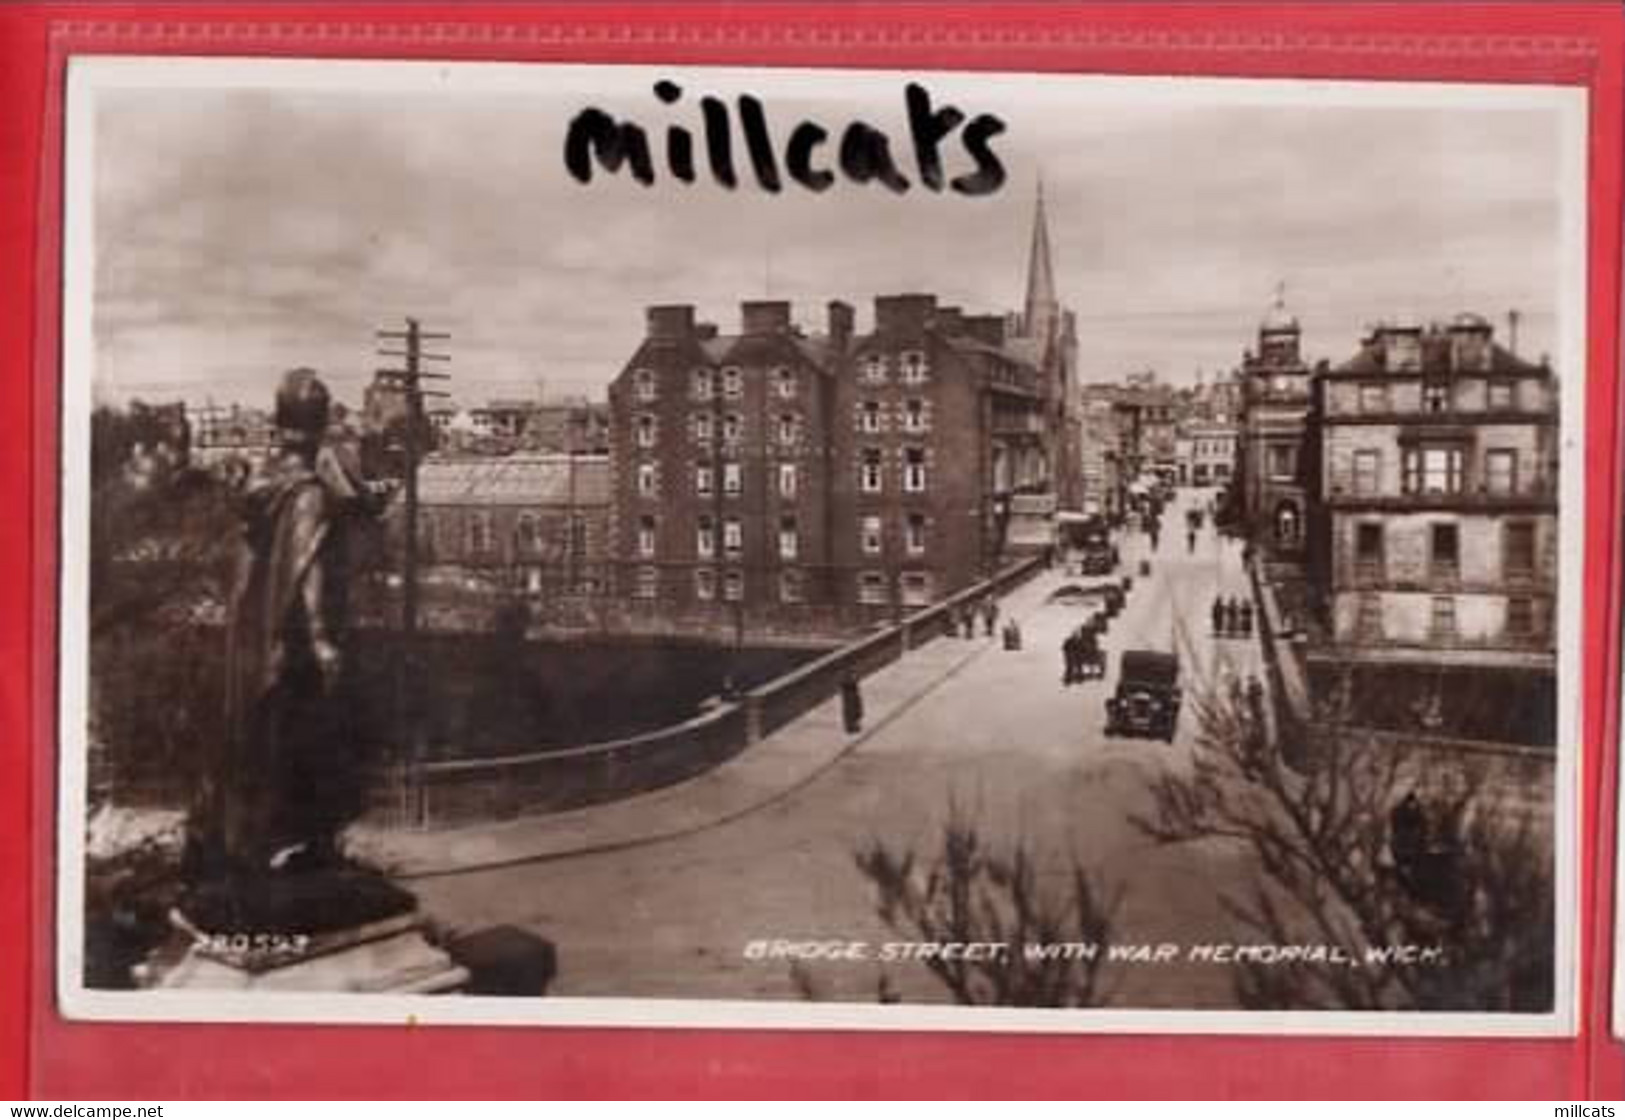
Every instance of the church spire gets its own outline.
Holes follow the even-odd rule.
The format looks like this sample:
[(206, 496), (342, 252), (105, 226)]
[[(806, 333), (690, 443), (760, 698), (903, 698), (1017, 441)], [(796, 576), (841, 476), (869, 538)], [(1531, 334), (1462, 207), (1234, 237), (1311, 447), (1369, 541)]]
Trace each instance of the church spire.
[(1042, 179), (1038, 184), (1028, 268), (1028, 276), (1024, 314), (1024, 333), (1029, 337), (1048, 341), (1057, 327), (1059, 316), (1059, 305), (1055, 287)]

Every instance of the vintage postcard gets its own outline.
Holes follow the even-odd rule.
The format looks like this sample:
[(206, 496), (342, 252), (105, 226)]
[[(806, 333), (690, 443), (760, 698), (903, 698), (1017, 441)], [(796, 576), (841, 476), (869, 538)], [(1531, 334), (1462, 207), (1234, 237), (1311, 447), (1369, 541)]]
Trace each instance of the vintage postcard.
[(69, 64), (63, 326), (59, 997), (67, 1015), (99, 1018), (1102, 1031), (1557, 1034), (1574, 1025), (1580, 585), (1584, 527), (1585, 92), (1557, 87), (829, 70), (101, 57)]

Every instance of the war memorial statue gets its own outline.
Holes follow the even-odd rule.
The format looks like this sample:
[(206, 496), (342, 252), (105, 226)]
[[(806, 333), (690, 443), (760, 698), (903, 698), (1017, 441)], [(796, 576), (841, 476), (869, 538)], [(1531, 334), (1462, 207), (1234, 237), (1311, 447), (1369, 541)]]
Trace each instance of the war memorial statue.
[(226, 734), (200, 771), (189, 827), (187, 866), (198, 881), (308, 871), (337, 864), (337, 832), (358, 807), (359, 767), (345, 718), (346, 526), (355, 498), (338, 490), (318, 469), (328, 417), (329, 393), (314, 372), (300, 369), (285, 375), (274, 408), (280, 448), (240, 498), (243, 536), (230, 603), (226, 654)]
[(262, 472), (242, 489), (240, 508), (243, 535), (229, 605), (226, 647), (225, 732), (198, 767), (188, 819), (182, 869), (185, 888), (173, 919), (190, 939), (189, 953), (164, 982), (173, 986), (357, 987), (372, 990), (433, 990), (457, 985), (465, 973), (424, 938), (414, 897), (380, 873), (344, 858), (341, 832), (362, 808), (364, 765), (348, 716), (351, 667), (347, 661), (347, 530), (367, 505), (365, 489), (323, 442), (329, 421), (329, 392), (314, 371), (298, 368), (284, 375), (274, 403), (278, 445)]

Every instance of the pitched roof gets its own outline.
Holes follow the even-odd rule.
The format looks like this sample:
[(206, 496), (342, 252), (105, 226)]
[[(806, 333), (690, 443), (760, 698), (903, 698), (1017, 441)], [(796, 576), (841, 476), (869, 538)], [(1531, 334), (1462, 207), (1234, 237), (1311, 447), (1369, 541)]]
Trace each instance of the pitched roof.
[(782, 335), (718, 335), (702, 340), (700, 345), (708, 361), (714, 365), (725, 365), (758, 348), (779, 346), (785, 343), (804, 360), (822, 370), (830, 371), (832, 363), (832, 346), (827, 336), (793, 333)]
[(472, 505), (580, 506), (609, 504), (610, 498), (610, 469), (607, 455), (517, 455), (426, 460), (420, 465), (418, 485), (420, 501), (426, 505)]
[[(956, 351), (992, 356), (1019, 366), (1036, 373), (1040, 364), (1033, 355), (1037, 340), (1007, 339), (1004, 346), (996, 346), (967, 334), (942, 335), (944, 343)], [(1030, 342), (1034, 343), (1032, 347), (1016, 344)]]
[[(1356, 356), (1330, 369), (1333, 375), (1354, 375), (1411, 372), (1419, 375), (1425, 370), (1448, 366), (1450, 361), (1447, 349), (1430, 344), (1441, 340), (1434, 336), (1424, 336), (1424, 360), (1421, 368), (1410, 371), (1390, 370), (1383, 361), (1383, 344), (1373, 340), (1364, 341)], [(1499, 344), (1490, 343), (1490, 370), (1474, 372), (1487, 372), (1495, 375), (1546, 374), (1550, 372), (1548, 367), (1529, 362)]]

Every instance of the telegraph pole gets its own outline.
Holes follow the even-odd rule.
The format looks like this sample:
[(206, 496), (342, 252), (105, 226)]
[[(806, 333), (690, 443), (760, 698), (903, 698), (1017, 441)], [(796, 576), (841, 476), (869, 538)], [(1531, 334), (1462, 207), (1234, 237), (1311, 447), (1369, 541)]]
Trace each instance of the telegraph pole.
[[(425, 353), (423, 342), (449, 340), (450, 334), (425, 332), (417, 319), (408, 317), (405, 331), (378, 330), (379, 356), (402, 359), (402, 368), (377, 369), (377, 377), (400, 390), (406, 406), (405, 432), (402, 440), (404, 510), (401, 613), (401, 647), (397, 657), (397, 722), (407, 741), (403, 771), (406, 814), (414, 825), (424, 824), (423, 788), (419, 776), (423, 761), (424, 743), (417, 705), (418, 555), (418, 527), (419, 517), (418, 470), (423, 451), (421, 439), (425, 425), (424, 398), (447, 396), (444, 392), (422, 388), (424, 380), (446, 380), (447, 374), (427, 372), (423, 363), (449, 361), (449, 355)], [(402, 349), (387, 348), (394, 343)]]

